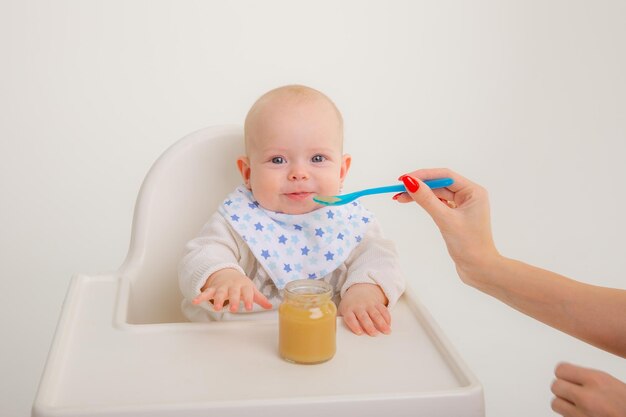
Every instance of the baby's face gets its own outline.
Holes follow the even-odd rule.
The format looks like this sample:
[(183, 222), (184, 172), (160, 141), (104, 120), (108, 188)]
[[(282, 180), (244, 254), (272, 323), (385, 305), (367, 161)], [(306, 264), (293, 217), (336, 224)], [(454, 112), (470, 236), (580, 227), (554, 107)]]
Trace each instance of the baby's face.
[(342, 154), (342, 127), (334, 108), (325, 101), (316, 99), (312, 101), (296, 102), (292, 101), (273, 103), (260, 110), (256, 116), (248, 131), (247, 158), (239, 158), (238, 164), (245, 183), (261, 206), (269, 210), (289, 214), (304, 214), (321, 206), (311, 199), (317, 195), (335, 195), (339, 193), (350, 163), (350, 157)]

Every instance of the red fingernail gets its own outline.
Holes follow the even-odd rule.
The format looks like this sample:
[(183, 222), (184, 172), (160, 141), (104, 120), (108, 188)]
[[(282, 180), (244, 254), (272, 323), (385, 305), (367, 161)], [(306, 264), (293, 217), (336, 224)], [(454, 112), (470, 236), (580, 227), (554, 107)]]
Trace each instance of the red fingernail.
[(419, 184), (413, 177), (406, 175), (400, 178), (409, 192), (414, 193), (419, 190)]
[(402, 181), (403, 179), (403, 178), (407, 176), (407, 174), (403, 174), (405, 175), (400, 175), (402, 176), (398, 177), (398, 181)]
[(396, 194), (392, 197), (393, 200), (397, 200), (403, 193), (401, 192)]

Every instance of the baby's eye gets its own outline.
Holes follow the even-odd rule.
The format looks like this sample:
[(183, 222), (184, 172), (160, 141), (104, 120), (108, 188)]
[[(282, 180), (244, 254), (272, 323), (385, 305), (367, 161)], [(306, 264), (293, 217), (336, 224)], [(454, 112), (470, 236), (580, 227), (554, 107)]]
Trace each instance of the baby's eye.
[(312, 162), (317, 163), (323, 162), (327, 159), (322, 155), (316, 155), (312, 157)]
[(283, 157), (277, 156), (272, 158), (271, 161), (274, 164), (281, 164), (285, 163), (285, 159)]

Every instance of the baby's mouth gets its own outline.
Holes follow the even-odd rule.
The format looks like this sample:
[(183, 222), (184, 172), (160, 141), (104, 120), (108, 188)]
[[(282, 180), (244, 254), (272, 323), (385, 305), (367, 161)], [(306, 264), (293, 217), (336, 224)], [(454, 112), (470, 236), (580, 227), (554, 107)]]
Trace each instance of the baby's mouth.
[(286, 193), (285, 195), (289, 198), (293, 200), (300, 201), (305, 200), (312, 197), (315, 194), (311, 192), (295, 192), (291, 193)]

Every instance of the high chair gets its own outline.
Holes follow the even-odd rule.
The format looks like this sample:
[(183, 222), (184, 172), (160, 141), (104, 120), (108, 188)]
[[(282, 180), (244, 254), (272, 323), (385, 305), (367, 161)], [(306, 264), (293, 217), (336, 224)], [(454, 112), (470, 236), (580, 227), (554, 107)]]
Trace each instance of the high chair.
[(408, 291), (393, 310), (393, 332), (389, 336), (370, 337), (353, 335), (338, 318), (337, 333), (337, 353), (331, 361), (317, 365), (296, 365), (282, 360), (277, 353), (278, 328), (276, 319), (199, 323), (188, 323), (180, 311), (181, 295), (178, 288), (177, 267), (187, 241), (196, 235), (222, 200), (241, 181), (235, 166), (236, 156), (243, 154), (242, 128), (230, 126), (218, 126), (204, 129), (188, 135), (166, 150), (149, 171), (140, 190), (134, 214), (131, 240), (127, 258), (117, 272), (104, 275), (77, 275), (72, 278), (32, 411), (34, 417), (79, 416), (177, 416), (248, 416), (297, 417), (340, 416), (378, 417), (391, 413), (395, 416), (484, 416), (483, 388), (451, 346), (418, 299)]

